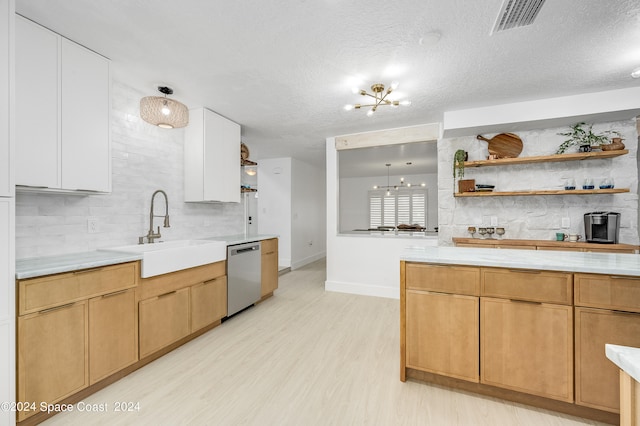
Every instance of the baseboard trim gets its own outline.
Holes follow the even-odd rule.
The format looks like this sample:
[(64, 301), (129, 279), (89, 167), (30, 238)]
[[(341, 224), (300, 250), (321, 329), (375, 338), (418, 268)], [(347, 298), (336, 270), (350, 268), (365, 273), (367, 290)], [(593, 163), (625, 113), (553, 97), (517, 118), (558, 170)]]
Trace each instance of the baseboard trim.
[(333, 281), (326, 280), (325, 283), (325, 291), (329, 291), (362, 295), (380, 297), (394, 299), (399, 299), (399, 288), (386, 287), (360, 283), (353, 283)]
[(320, 252), (313, 255), (292, 263), (291, 264), (291, 270), (294, 270), (316, 261), (322, 259), (326, 257), (326, 252)]

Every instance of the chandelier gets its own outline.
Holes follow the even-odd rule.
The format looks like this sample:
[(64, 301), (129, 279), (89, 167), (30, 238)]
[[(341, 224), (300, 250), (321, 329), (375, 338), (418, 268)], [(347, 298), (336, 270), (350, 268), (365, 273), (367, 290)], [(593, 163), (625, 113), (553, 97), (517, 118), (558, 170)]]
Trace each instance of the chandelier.
[[(386, 189), (386, 196), (391, 196), (391, 190), (398, 190), (403, 187), (410, 188), (415, 185), (408, 183), (404, 182), (404, 178), (402, 176), (400, 179), (400, 183), (397, 185), (390, 185), (390, 175), (389, 177), (391, 163), (386, 163), (385, 165), (387, 168), (387, 185), (374, 185), (372, 189)], [(418, 186), (424, 187), (427, 185), (424, 183), (422, 183)], [(407, 165), (411, 165), (411, 162), (408, 162)]]
[(180, 128), (188, 125), (189, 117), (189, 113), (187, 108), (184, 104), (166, 97), (174, 93), (172, 88), (159, 86), (158, 91), (164, 94), (164, 97), (160, 96), (151, 96), (142, 98), (140, 102), (140, 116), (144, 121), (162, 128)]
[(367, 112), (367, 116), (372, 116), (376, 111), (378, 107), (386, 105), (394, 107), (401, 105), (409, 106), (412, 103), (408, 100), (401, 101), (386, 99), (398, 86), (398, 82), (394, 82), (385, 90), (384, 84), (378, 83), (372, 85), (371, 88), (373, 94), (361, 89), (354, 89), (354, 93), (358, 93), (363, 96), (367, 96), (374, 99), (374, 103), (368, 104), (349, 104), (344, 106), (345, 110), (360, 109), (363, 107), (373, 107)]

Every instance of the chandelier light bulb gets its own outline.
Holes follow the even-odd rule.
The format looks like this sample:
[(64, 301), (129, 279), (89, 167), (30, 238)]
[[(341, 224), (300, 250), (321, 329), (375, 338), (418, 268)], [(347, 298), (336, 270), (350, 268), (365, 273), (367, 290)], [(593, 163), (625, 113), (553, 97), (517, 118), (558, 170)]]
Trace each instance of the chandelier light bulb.
[(391, 91), (396, 90), (399, 85), (399, 82), (395, 81), (393, 81), (390, 86), (389, 91)]
[(350, 104), (348, 104), (344, 106), (344, 108), (346, 111), (350, 111), (354, 109), (354, 106)]
[(631, 76), (634, 78), (640, 78), (640, 66), (632, 71)]
[(375, 111), (376, 110), (372, 109), (368, 111), (366, 115), (370, 117), (374, 115)]
[(411, 105), (411, 101), (407, 100), (402, 100), (404, 101), (400, 101), (399, 104), (405, 106), (409, 106)]

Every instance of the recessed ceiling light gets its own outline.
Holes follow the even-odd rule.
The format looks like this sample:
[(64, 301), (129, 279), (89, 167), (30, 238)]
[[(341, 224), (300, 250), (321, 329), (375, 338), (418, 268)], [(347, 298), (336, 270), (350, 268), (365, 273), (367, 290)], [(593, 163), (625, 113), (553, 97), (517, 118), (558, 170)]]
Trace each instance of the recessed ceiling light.
[(640, 66), (632, 71), (631, 76), (634, 78), (640, 78)]
[(420, 37), (418, 41), (419, 45), (423, 46), (428, 47), (432, 46), (438, 43), (441, 37), (441, 33), (437, 31), (433, 31), (425, 34)]

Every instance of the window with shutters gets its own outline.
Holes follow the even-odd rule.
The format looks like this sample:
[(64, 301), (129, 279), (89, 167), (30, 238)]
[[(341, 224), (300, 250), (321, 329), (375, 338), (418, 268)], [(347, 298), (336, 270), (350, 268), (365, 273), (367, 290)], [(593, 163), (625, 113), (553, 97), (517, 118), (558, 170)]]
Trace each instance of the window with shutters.
[(395, 227), (401, 224), (412, 225), (417, 224), (426, 228), (427, 191), (425, 188), (409, 189), (404, 188), (399, 190), (392, 190), (389, 195), (383, 190), (373, 190), (369, 191), (369, 227), (372, 228), (383, 226)]

